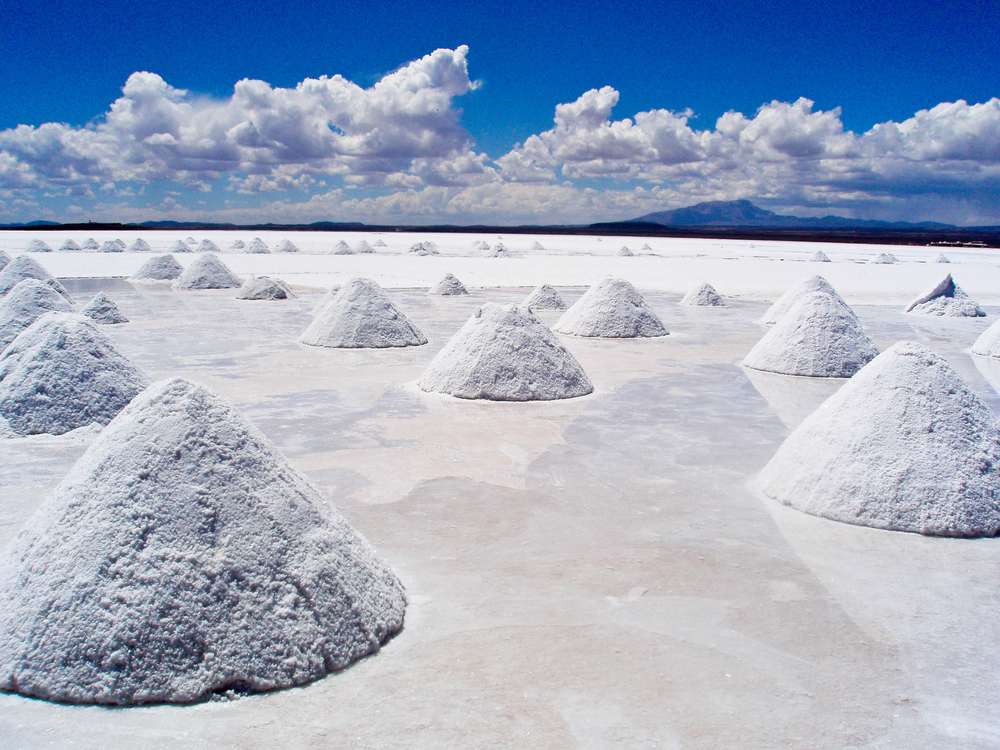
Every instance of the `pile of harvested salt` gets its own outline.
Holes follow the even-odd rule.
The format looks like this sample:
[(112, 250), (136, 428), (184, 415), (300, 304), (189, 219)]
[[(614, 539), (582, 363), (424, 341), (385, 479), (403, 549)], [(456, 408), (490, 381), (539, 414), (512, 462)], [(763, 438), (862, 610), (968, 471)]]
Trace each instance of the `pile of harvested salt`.
[(25, 249), (25, 252), (36, 253), (51, 252), (52, 248), (48, 244), (41, 240), (37, 239), (34, 239), (30, 241)]
[(63, 702), (128, 705), (158, 702), (186, 703), (217, 694), (264, 691), (308, 683), (376, 651), (402, 628), (406, 601), (401, 583), (365, 540), (252, 424), (213, 391), (179, 377), (150, 385), (106, 427), (0, 557), (0, 689)]
[(356, 246), (355, 251), (358, 254), (371, 254), (376, 253), (374, 249), (366, 240), (362, 239)]
[(173, 282), (172, 289), (219, 289), (238, 288), (243, 285), (239, 278), (213, 253), (206, 253), (201, 255)]
[(893, 530), (957, 537), (996, 536), (1000, 526), (1000, 425), (990, 410), (944, 359), (918, 343), (900, 342), (878, 356), (829, 398), (788, 437), (758, 478), (760, 488), (770, 497), (805, 512), (843, 522)]
[(354, 254), (354, 250), (344, 240), (340, 240), (334, 247), (331, 254), (342, 255), (347, 255)]
[(268, 246), (259, 238), (255, 238), (245, 250), (246, 253), (251, 254), (266, 254), (270, 253)]
[(512, 257), (511, 252), (502, 243), (498, 243), (491, 248), (491, 249), (484, 253), (484, 257), (499, 258), (497, 257), (508, 258)]
[(170, 254), (150, 258), (134, 273), (130, 280), (134, 282), (145, 282), (170, 281), (179, 277), (184, 269)]
[(814, 275), (803, 279), (795, 284), (787, 291), (764, 313), (759, 322), (766, 325), (773, 325), (802, 297), (814, 291), (819, 291), (839, 297), (835, 290), (822, 276)]
[(153, 250), (143, 238), (136, 238), (134, 242), (127, 249), (128, 252), (150, 252)]
[(370, 279), (356, 278), (347, 282), (331, 301), (326, 303), (300, 337), (301, 342), (312, 346), (334, 348), (381, 348), (413, 346), (427, 344), (427, 339), (407, 317), (395, 307), (378, 284)]
[(36, 261), (27, 255), (20, 255), (0, 270), (0, 295), (5, 295), (20, 282), (29, 278), (37, 279), (46, 283), (68, 301), (72, 302), (68, 291)]
[(626, 246), (622, 246), (615, 254), (616, 257), (633, 257), (634, 253)]
[(94, 238), (87, 238), (81, 246), (83, 250), (97, 250), (100, 246)]
[(972, 346), (970, 350), (973, 354), (997, 358), (1000, 358), (1000, 320), (992, 324), (989, 328), (980, 335)]
[(814, 254), (810, 259), (811, 262), (832, 262), (830, 258), (821, 250), (817, 250)]
[(631, 284), (624, 280), (606, 278), (591, 287), (560, 319), (553, 328), (556, 332), (586, 337), (617, 338), (653, 337), (665, 336), (669, 333), (653, 310)]
[(81, 314), (100, 324), (120, 324), (129, 322), (126, 316), (122, 313), (114, 302), (107, 297), (103, 291), (95, 296), (88, 305), (81, 310)]
[(195, 245), (198, 243), (197, 242), (193, 237), (189, 236), (184, 240), (187, 244), (191, 245)]
[(61, 434), (95, 422), (106, 425), (140, 392), (150, 384), (148, 376), (130, 360), (119, 352), (113, 341), (88, 318), (69, 312), (47, 312), (19, 334), (0, 356), (0, 415), (16, 435), (42, 434)]
[(473, 242), (472, 249), (473, 251), (481, 253), (488, 253), (490, 250), (490, 246), (488, 242), (481, 240)]
[(295, 253), (299, 252), (299, 248), (290, 241), (286, 239), (281, 241), (276, 247), (274, 251), (276, 253)]
[(528, 253), (541, 252), (545, 252), (545, 248), (539, 241), (534, 241), (529, 247), (527, 251)]
[(334, 299), (341, 289), (341, 285), (333, 285), (314, 307), (311, 312), (311, 315), (315, 316), (330, 302)]
[(869, 264), (893, 264), (897, 263), (897, 258), (890, 253), (879, 253), (878, 255), (868, 261)]
[(694, 288), (690, 291), (680, 300), (679, 304), (683, 305), (698, 306), (725, 306), (724, 301), (712, 285), (706, 282)]
[(100, 247), (99, 252), (106, 253), (115, 253), (124, 252), (125, 248), (123, 241), (117, 240), (109, 240), (104, 242)]
[(79, 252), (83, 250), (73, 239), (68, 239), (60, 246), (59, 251), (62, 252)]
[(386, 243), (380, 238), (374, 244), (375, 247), (387, 247)]
[(10, 344), (19, 334), (45, 313), (53, 311), (64, 312), (73, 312), (71, 305), (45, 282), (32, 278), (26, 278), (18, 283), (0, 302), (0, 353)]
[(0, 270), (4, 269), (12, 260), (8, 254), (0, 249)]
[(530, 401), (563, 399), (587, 395), (593, 391), (593, 387), (577, 360), (568, 352), (555, 335), (526, 308), (488, 303), (477, 311), (434, 358), (417, 383), (423, 391), (446, 393), (460, 398), (505, 401)]
[(941, 263), (950, 264), (950, 260), (942, 253), (938, 253), (930, 259), (929, 263)]
[(955, 284), (951, 274), (947, 274), (945, 278), (932, 288), (912, 301), (903, 311), (907, 313), (935, 316), (962, 317), (982, 317), (986, 315), (975, 301), (970, 298), (962, 289)]
[(534, 310), (566, 310), (566, 305), (556, 289), (550, 285), (546, 284), (542, 284), (535, 288), (521, 304), (524, 307)]
[(432, 243), (426, 242), (417, 242), (411, 246), (408, 252), (420, 256), (427, 256), (440, 255), (436, 248), (432, 246)]
[(176, 240), (169, 249), (170, 253), (190, 253), (191, 251), (190, 247), (182, 240)]
[(241, 250), (246, 247), (245, 243), (239, 239), (235, 239), (229, 248), (230, 251)]
[(221, 252), (220, 248), (212, 241), (208, 239), (203, 239), (196, 249), (196, 252), (206, 252), (217, 253)]
[(272, 300), (295, 299), (296, 295), (292, 291), (289, 285), (280, 280), (263, 276), (250, 279), (241, 286), (236, 295), (236, 299), (247, 300)]
[(428, 294), (442, 296), (465, 295), (469, 294), (466, 288), (453, 274), (448, 273), (435, 285), (429, 289)]
[(652, 253), (652, 249), (647, 242), (639, 249), (644, 253)]
[(865, 333), (855, 314), (835, 292), (831, 294), (817, 290), (802, 296), (776, 323), (753, 348), (743, 362), (744, 366), (758, 370), (796, 376), (848, 378), (855, 374), (879, 353), (874, 343)]

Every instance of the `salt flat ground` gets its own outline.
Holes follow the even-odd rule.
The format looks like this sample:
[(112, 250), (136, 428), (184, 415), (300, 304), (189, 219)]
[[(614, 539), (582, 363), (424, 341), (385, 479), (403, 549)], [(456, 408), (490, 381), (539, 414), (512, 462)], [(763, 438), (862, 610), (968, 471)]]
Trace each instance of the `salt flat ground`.
[[(389, 282), (391, 296), (431, 340), (427, 346), (385, 351), (319, 350), (295, 342), (323, 291), (305, 288), (290, 302), (240, 302), (229, 292), (174, 292), (101, 277), (125, 276), (147, 256), (50, 253), (34, 256), (66, 282), (80, 303), (103, 288), (133, 322), (104, 329), (155, 378), (179, 374), (206, 383), (241, 408), (381, 552), (406, 584), (409, 601), (405, 629), (379, 653), (309, 686), (229, 701), (122, 709), (65, 706), (0, 694), (0, 747), (150, 748), (454, 748), (994, 748), (1000, 745), (999, 540), (949, 540), (854, 527), (804, 515), (759, 496), (751, 481), (793, 427), (841, 383), (749, 373), (737, 364), (765, 331), (755, 322), (778, 291), (802, 276), (820, 271), (844, 293), (881, 349), (903, 339), (921, 341), (946, 357), (997, 412), (1000, 366), (966, 351), (999, 312), (998, 260), (983, 251), (949, 251), (952, 266), (920, 264), (933, 253), (927, 248), (891, 248), (902, 264), (872, 267), (854, 262), (883, 248), (823, 248), (836, 263), (806, 264), (815, 244), (750, 249), (749, 243), (656, 242), (651, 257), (610, 258), (622, 243), (638, 249), (642, 240), (580, 238), (544, 253), (506, 259), (459, 258), (460, 242), (441, 236), (443, 258), (400, 258), (409, 241), (376, 256), (222, 256), (238, 273), (269, 272), (312, 288), (360, 271)], [(422, 393), (412, 383), (447, 340), (483, 301), (520, 301), (534, 283), (554, 282), (569, 303), (607, 272), (632, 277), (672, 332), (667, 338), (639, 341), (600, 341), (561, 337), (595, 383), (595, 395), (563, 402), (522, 404), (468, 402)], [(93, 439), (85, 433), (0, 442), (0, 545), (10, 539)], [(902, 315), (899, 305), (948, 272), (987, 308), (985, 320), (941, 320)], [(691, 281), (705, 280), (736, 296), (725, 309), (682, 308), (675, 304)], [(420, 290), (449, 270), (478, 288), (466, 298), (431, 298)], [(535, 238), (504, 239), (515, 253)], [(6, 249), (16, 250), (19, 239), (0, 235)]]

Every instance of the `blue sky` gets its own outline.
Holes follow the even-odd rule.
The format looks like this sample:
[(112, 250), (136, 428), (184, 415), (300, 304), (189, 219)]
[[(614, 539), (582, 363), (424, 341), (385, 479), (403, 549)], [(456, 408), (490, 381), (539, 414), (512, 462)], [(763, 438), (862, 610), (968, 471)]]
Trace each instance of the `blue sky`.
[[(0, 221), (191, 218), (244, 221), (577, 222), (617, 219), (713, 199), (747, 198), (783, 212), (1000, 224), (1000, 40), (1000, 5), (981, 3), (809, 3), (637, 2), (610, 8), (591, 4), (300, 2), (293, 6), (268, 2), (105, 2), (93, 7), (59, 1), (13, 6), (0, 29), (0, 91)], [(234, 85), (245, 78), (268, 83), (266, 92), (234, 102)], [(317, 91), (295, 93), (299, 82), (339, 75), (346, 81)], [(155, 76), (130, 79), (139, 70)]]

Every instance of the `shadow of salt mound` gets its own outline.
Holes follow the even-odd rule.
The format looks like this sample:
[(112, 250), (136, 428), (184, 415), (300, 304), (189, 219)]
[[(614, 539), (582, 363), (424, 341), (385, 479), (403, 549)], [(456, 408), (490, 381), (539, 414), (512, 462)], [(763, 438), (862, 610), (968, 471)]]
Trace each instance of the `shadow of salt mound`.
[(996, 392), (1000, 395), (1000, 359), (992, 357), (975, 354), (971, 354), (970, 356), (976, 368), (983, 377)]
[(742, 369), (756, 389), (786, 427), (793, 430), (808, 416), (845, 383), (848, 379), (792, 376), (761, 371), (743, 367)]

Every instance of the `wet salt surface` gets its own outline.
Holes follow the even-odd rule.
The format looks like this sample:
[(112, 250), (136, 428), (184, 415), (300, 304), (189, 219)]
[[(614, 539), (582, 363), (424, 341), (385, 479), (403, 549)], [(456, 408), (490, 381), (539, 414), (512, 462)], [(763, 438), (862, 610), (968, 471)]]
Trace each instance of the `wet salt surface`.
[[(480, 303), (521, 301), (530, 289), (474, 290), (470, 297), (433, 298), (420, 291), (389, 291), (389, 296), (429, 337), (430, 345), (390, 351), (323, 351), (295, 343), (321, 291), (287, 302), (239, 302), (228, 292), (184, 292), (106, 287), (130, 321), (108, 334), (155, 379), (177, 374), (206, 383), (234, 402), (319, 486), (388, 561), (407, 586), (410, 601), (404, 631), (376, 656), (309, 686), (229, 702), (117, 710), (64, 706), (0, 694), (0, 736), (9, 747), (399, 747), (485, 747), (866, 747), (987, 748), (1000, 744), (997, 578), (1000, 567), (998, 540), (933, 539), (850, 526), (807, 516), (759, 497), (746, 487), (788, 433), (837, 383), (790, 377), (762, 386), (737, 364), (766, 330), (755, 323), (768, 305), (730, 299), (724, 309), (678, 308), (679, 294), (642, 291), (672, 335), (644, 341), (593, 341), (561, 337), (598, 389), (592, 397), (543, 404), (477, 403), (420, 393), (409, 385)], [(86, 447), (86, 436), (0, 442), (0, 542), (5, 544)], [(915, 320), (892, 306), (853, 306), (880, 350), (901, 339), (918, 340), (944, 356), (996, 412), (1000, 401), (989, 385), (990, 367), (964, 352), (1000, 310), (981, 320)], [(570, 305), (584, 290), (559, 288)], [(540, 312), (550, 326), (559, 316)]]

